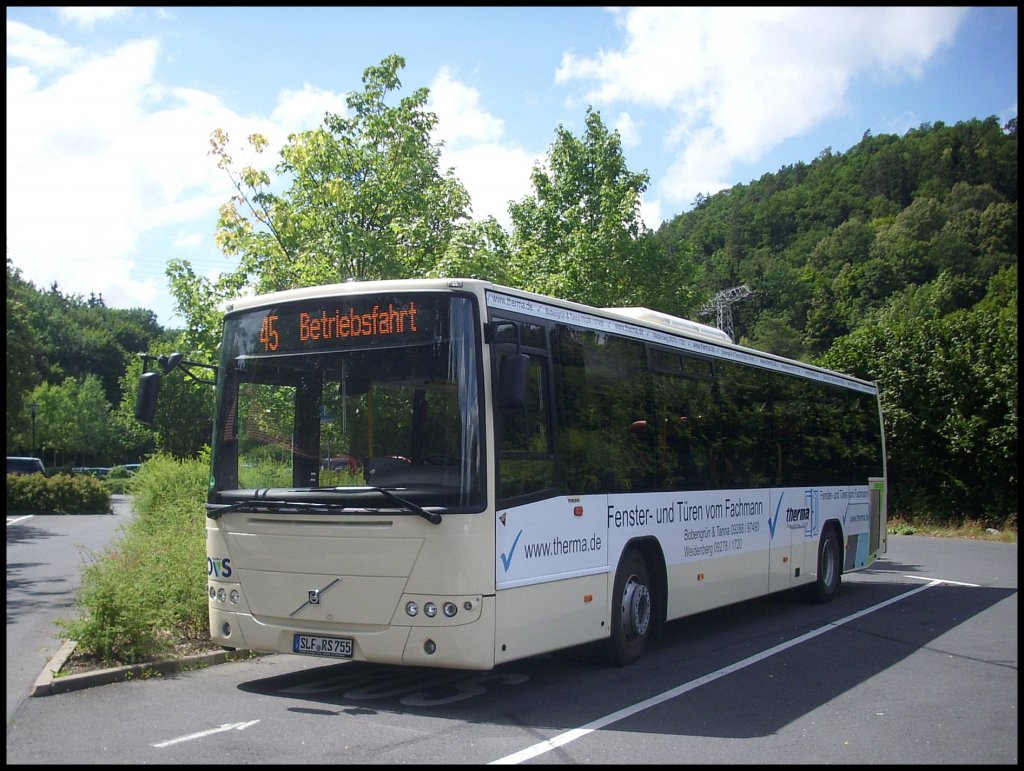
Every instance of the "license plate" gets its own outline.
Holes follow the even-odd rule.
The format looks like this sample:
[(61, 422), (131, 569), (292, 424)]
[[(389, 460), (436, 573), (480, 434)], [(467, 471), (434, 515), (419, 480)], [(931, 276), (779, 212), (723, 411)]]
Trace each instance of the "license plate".
[(353, 640), (346, 638), (336, 638), (295, 634), (293, 641), (293, 653), (342, 658), (353, 658)]

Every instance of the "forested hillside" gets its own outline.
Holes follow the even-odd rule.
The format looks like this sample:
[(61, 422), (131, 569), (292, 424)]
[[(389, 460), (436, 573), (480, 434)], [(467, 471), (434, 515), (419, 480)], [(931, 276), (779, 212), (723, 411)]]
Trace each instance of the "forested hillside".
[(879, 310), (898, 296), (928, 294), (934, 312), (941, 314), (972, 307), (986, 295), (990, 278), (1017, 265), (1017, 145), (1015, 120), (1003, 130), (994, 118), (954, 125), (925, 125), (904, 135), (865, 136), (858, 145), (839, 155), (826, 148), (811, 164), (798, 163), (696, 202), (694, 209), (662, 225), (656, 236), (667, 250), (692, 256), (701, 270), (695, 280), (703, 298), (729, 287), (747, 284), (755, 294), (733, 306), (735, 332), (745, 343), (801, 359), (825, 353), (837, 338), (857, 328), (869, 313)]

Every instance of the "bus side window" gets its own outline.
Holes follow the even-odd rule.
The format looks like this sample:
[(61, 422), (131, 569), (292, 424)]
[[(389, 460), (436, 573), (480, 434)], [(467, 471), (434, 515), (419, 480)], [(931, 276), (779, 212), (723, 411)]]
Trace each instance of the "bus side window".
[(543, 359), (531, 355), (527, 370), (525, 403), (520, 406), (495, 409), (495, 420), (497, 428), (499, 471), (499, 499), (508, 499), (551, 488), (554, 480), (550, 437), (547, 380)]

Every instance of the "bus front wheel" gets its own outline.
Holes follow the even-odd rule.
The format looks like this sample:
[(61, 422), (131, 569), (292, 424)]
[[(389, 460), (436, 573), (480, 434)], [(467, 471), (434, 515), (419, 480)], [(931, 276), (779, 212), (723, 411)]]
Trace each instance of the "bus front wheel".
[(619, 666), (631, 664), (642, 655), (650, 638), (652, 625), (652, 601), (649, 574), (646, 562), (639, 552), (631, 550), (625, 556), (616, 575), (613, 591), (611, 618), (610, 658), (612, 663)]
[(835, 527), (829, 527), (823, 534), (819, 543), (817, 565), (817, 575), (815, 583), (811, 586), (813, 599), (817, 602), (822, 603), (832, 600), (839, 588), (841, 577), (839, 542)]

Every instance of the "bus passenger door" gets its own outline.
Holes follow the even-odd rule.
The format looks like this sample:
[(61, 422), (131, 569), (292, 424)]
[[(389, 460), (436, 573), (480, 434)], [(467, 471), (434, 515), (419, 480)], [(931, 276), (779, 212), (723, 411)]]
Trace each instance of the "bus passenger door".
[[(822, 527), (823, 490), (815, 488), (772, 489), (772, 505), (773, 517), (769, 572), (769, 591), (782, 590), (812, 580), (817, 569), (818, 544)], [(824, 497), (831, 499), (832, 493), (826, 492)]]

